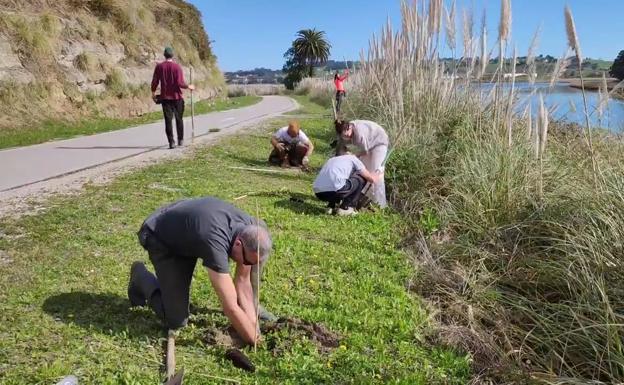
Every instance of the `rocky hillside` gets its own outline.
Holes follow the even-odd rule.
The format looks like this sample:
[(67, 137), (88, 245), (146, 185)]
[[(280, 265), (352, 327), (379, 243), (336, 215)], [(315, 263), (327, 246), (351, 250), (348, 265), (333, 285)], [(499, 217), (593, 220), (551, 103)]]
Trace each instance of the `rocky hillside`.
[(163, 48), (167, 45), (174, 47), (177, 61), (183, 64), (188, 82), (189, 68), (193, 67), (194, 81), (199, 87), (197, 94), (198, 98), (214, 97), (222, 93), (224, 81), (211, 49), (208, 37), (203, 27), (199, 11), (193, 6), (181, 0), (1, 0), (0, 5), (0, 114), (5, 118), (0, 120), (0, 129), (12, 129), (46, 120), (71, 119), (100, 114), (119, 117), (135, 116), (157, 108), (151, 101), (148, 84), (151, 80), (154, 65), (162, 59)]

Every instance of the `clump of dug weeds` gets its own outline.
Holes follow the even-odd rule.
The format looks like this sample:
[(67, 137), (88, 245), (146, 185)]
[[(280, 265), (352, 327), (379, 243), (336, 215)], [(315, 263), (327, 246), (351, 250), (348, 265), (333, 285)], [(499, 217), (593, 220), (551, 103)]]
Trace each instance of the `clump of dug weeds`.
[[(267, 348), (276, 358), (290, 349), (296, 341), (306, 339), (314, 343), (320, 353), (326, 354), (339, 346), (341, 337), (338, 333), (332, 331), (321, 324), (294, 318), (280, 318), (275, 322), (262, 324), (261, 330)], [(207, 344), (221, 347), (226, 349), (225, 357), (232, 362), (235, 366), (251, 372), (255, 371), (255, 366), (241, 350), (246, 346), (231, 326), (225, 329), (213, 328), (207, 329), (202, 339)]]
[(331, 331), (321, 324), (294, 318), (281, 318), (274, 323), (263, 325), (262, 332), (266, 339), (267, 346), (276, 356), (289, 349), (293, 341), (299, 340), (305, 338), (315, 343), (320, 353), (327, 353), (339, 346), (341, 337), (338, 333)]

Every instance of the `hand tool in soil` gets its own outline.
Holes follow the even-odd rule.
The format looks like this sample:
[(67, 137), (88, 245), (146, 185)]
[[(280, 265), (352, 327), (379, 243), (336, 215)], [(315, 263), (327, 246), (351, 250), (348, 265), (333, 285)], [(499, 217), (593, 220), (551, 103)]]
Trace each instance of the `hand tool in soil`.
[(247, 356), (238, 349), (233, 348), (226, 351), (225, 357), (232, 362), (234, 366), (240, 368), (249, 372), (255, 372), (255, 366)]
[(175, 360), (175, 335), (176, 335), (174, 330), (168, 330), (167, 341), (166, 364), (166, 379), (163, 385), (181, 385), (183, 379), (184, 371), (183, 369), (176, 373), (175, 372), (176, 361)]

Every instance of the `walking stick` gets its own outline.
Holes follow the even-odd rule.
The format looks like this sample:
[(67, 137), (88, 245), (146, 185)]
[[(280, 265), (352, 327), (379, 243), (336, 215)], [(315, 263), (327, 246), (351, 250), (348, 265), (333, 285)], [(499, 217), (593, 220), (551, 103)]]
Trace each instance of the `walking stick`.
[[(194, 133), (194, 107), (193, 94), (193, 90), (191, 90), (191, 125), (192, 137), (191, 142), (193, 145), (195, 136)], [(190, 83), (193, 84), (193, 67), (190, 67)]]

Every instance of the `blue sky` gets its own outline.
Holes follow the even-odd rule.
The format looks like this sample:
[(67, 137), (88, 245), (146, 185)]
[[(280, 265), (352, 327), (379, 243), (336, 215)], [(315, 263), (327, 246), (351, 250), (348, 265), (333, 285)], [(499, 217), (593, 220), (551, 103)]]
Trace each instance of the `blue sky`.
[[(211, 40), (221, 69), (227, 71), (263, 67), (277, 69), (283, 66), (283, 53), (288, 49), (298, 29), (315, 28), (325, 31), (332, 46), (331, 56), (333, 60), (357, 59), (361, 49), (366, 48), (372, 34), (379, 31), (389, 17), (394, 27), (399, 26), (400, 14), (400, 0), (343, 0), (337, 1), (321, 0), (311, 1), (289, 0), (189, 0), (202, 12), (204, 24)], [(566, 43), (563, 10), (565, 4), (569, 4), (573, 11), (584, 56), (612, 60), (624, 46), (624, 23), (621, 18), (624, 13), (624, 0), (512, 0), (512, 39), (518, 48), (521, 56), (525, 55), (532, 36), (537, 27), (541, 26), (539, 53), (559, 56), (565, 51)], [(483, 8), (487, 11), (489, 35), (492, 43), (497, 32), (500, 9), (500, 0), (458, 0), (458, 6), (474, 6), (475, 21), (479, 24)]]

